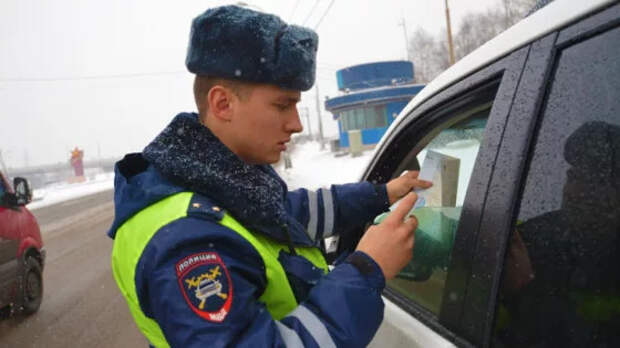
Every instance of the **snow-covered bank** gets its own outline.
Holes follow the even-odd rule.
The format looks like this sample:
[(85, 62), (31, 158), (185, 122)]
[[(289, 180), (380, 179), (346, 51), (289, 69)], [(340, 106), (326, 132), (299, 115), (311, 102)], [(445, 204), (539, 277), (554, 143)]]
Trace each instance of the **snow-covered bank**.
[[(309, 142), (302, 144), (297, 144), (291, 155), (292, 161), (292, 168), (285, 170), (282, 162), (276, 165), (276, 170), (288, 184), (290, 191), (299, 188), (317, 189), (321, 187), (327, 187), (332, 184), (338, 184), (358, 181), (360, 175), (372, 156), (372, 151), (365, 151), (361, 156), (353, 158), (349, 155), (338, 157), (328, 150), (320, 150), (320, 144), (316, 142)], [(114, 189), (114, 173), (102, 173), (82, 183), (58, 183), (34, 191), (34, 201), (27, 206), (32, 210), (107, 190)]]
[(357, 181), (362, 171), (370, 161), (373, 151), (368, 150), (358, 157), (352, 157), (348, 155), (340, 157), (336, 157), (328, 149), (320, 150), (320, 144), (316, 142), (309, 142), (301, 144), (297, 144), (291, 156), (292, 160), (292, 168), (285, 170), (283, 164), (279, 164), (276, 169), (289, 186), (289, 190), (293, 190), (301, 187), (309, 189), (317, 189), (321, 187), (327, 187), (332, 184), (339, 184), (353, 182)]
[(41, 189), (34, 190), (33, 195), (34, 197), (34, 201), (27, 205), (28, 209), (33, 210), (77, 198), (112, 189), (114, 185), (114, 173), (102, 173), (97, 175), (93, 178), (81, 183), (75, 183), (71, 184), (65, 183), (57, 183)]

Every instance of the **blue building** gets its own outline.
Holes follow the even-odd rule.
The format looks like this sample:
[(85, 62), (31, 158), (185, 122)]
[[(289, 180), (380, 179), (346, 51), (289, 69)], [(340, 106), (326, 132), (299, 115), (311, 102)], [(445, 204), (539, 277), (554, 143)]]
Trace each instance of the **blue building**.
[(348, 67), (337, 71), (338, 90), (343, 93), (339, 96), (325, 100), (325, 108), (333, 114), (334, 119), (338, 120), (340, 147), (349, 148), (348, 130), (361, 130), (362, 144), (366, 147), (372, 147), (377, 144), (389, 126), (400, 112), (408, 103), (425, 85), (413, 85), (414, 75), (413, 63), (406, 61), (389, 61), (364, 64)]

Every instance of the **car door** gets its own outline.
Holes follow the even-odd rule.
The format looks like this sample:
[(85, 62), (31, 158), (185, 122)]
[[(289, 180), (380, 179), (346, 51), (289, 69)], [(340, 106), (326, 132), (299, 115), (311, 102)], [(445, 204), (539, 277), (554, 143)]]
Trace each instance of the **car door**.
[[(387, 299), (384, 323), (370, 346), (408, 346), (421, 347), (434, 346), (471, 345), (470, 338), (464, 334), (467, 323), (460, 320), (467, 296), (474, 248), (477, 241), (484, 204), (503, 132), (529, 48), (524, 47), (441, 91), (413, 110), (390, 134), (377, 153), (363, 178), (375, 182), (386, 182), (407, 170), (418, 170), (430, 154), (443, 158), (451, 169), (443, 171), (435, 180), (434, 188), (439, 190), (438, 198), (425, 207), (415, 210), (419, 221), (413, 260), (395, 279), (388, 281), (384, 294)], [(355, 242), (342, 240), (342, 248)]]
[(12, 293), (15, 287), (17, 281), (18, 263), (17, 256), (19, 244), (20, 233), (19, 228), (21, 211), (20, 208), (12, 207), (6, 198), (6, 194), (10, 192), (9, 188), (5, 181), (0, 177), (0, 214), (0, 305), (7, 305), (12, 299)]
[(620, 274), (616, 268), (620, 263), (620, 64), (620, 5), (616, 4), (534, 43), (518, 90), (499, 154), (506, 175), (493, 175), (486, 203), (497, 208), (497, 214), (485, 214), (480, 233), (486, 244), (479, 243), (476, 248), (494, 256), (474, 260), (472, 274), (485, 281), (471, 281), (488, 290), (480, 296), (466, 300), (465, 312), (485, 311), (488, 316), (471, 327), (470, 333), (478, 339), (477, 344), (503, 347), (620, 347)]

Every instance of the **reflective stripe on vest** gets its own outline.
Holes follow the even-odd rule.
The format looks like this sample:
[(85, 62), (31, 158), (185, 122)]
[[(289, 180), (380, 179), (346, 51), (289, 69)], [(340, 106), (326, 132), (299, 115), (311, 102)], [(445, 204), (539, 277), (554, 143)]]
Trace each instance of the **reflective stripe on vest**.
[[(279, 252), (283, 249), (288, 251), (288, 247), (284, 244), (279, 243), (261, 234), (254, 234), (250, 232), (227, 213), (219, 223), (237, 232), (253, 245), (260, 255), (264, 262), (267, 281), (266, 288), (258, 301), (265, 303), (267, 309), (275, 320), (279, 320), (295, 309), (298, 305), (289, 283), (285, 272), (278, 260)], [(295, 247), (297, 254), (304, 257), (318, 268), (322, 269), (326, 274), (328, 269), (325, 259), (319, 249), (311, 247)]]
[[(135, 285), (135, 271), (143, 251), (153, 236), (164, 226), (176, 220), (187, 216), (187, 209), (194, 193), (188, 192), (182, 192), (166, 198), (147, 207), (125, 222), (116, 232), (112, 255), (112, 270), (117, 284), (128, 304), (131, 313), (138, 327), (154, 347), (169, 347), (160, 327), (153, 319), (147, 317), (141, 310)], [(265, 266), (265, 273), (267, 284), (259, 301), (264, 303), (267, 309), (275, 320), (281, 319), (297, 307), (297, 303), (283, 268), (277, 258), (281, 249), (288, 250), (287, 246), (260, 234), (254, 234), (250, 232), (231, 216), (226, 213), (220, 224), (236, 232), (250, 243), (254, 247), (261, 257)], [(298, 255), (305, 257), (314, 265), (327, 273), (328, 268), (325, 260), (319, 249), (311, 247), (295, 248)]]

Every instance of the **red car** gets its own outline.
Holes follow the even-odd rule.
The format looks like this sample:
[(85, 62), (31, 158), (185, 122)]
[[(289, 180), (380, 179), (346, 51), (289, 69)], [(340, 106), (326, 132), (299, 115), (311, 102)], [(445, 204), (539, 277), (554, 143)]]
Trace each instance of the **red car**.
[(14, 178), (14, 189), (10, 186), (2, 173), (0, 171), (0, 309), (15, 304), (14, 308), (22, 308), (25, 314), (32, 314), (38, 310), (42, 301), (43, 287), (42, 273), (45, 257), (45, 253), (39, 227), (35, 218), (25, 206), (31, 201), (31, 190), (26, 179)]

